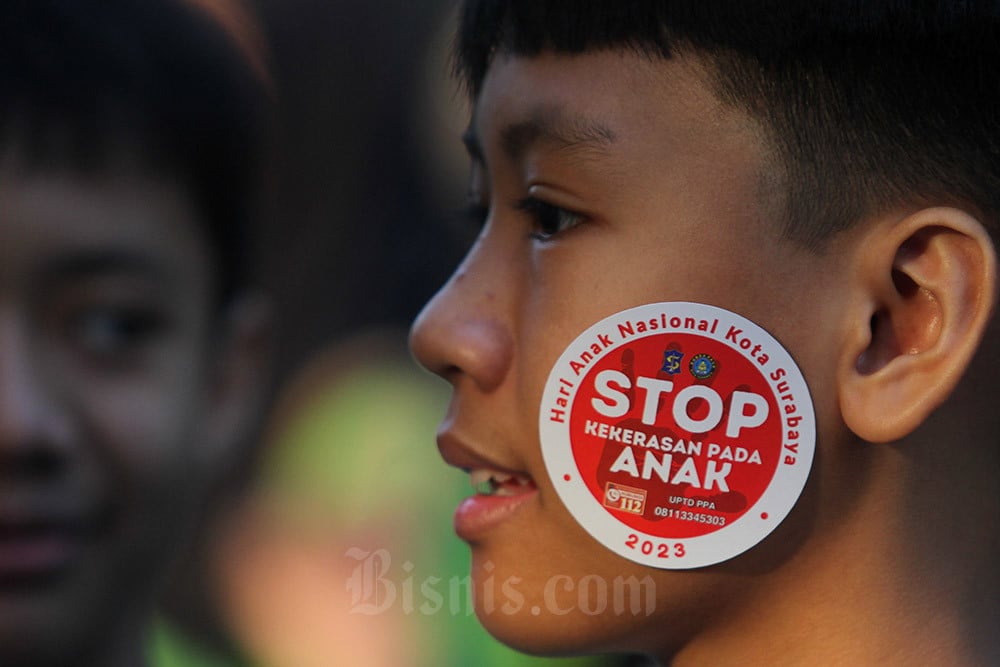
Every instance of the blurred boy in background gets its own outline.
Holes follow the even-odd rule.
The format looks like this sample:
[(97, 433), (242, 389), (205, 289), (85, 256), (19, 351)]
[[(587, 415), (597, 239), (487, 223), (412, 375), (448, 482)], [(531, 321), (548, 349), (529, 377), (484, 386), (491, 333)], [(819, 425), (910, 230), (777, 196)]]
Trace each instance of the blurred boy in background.
[(255, 179), (266, 88), (259, 58), (246, 49), (252, 40), (237, 36), (244, 22), (219, 4), (157, 0), (113, 0), (97, 3), (33, 0), (0, 5), (0, 665), (144, 665), (144, 643), (161, 577), (247, 427), (260, 385), (265, 319), (261, 305), (244, 284), (243, 241)]

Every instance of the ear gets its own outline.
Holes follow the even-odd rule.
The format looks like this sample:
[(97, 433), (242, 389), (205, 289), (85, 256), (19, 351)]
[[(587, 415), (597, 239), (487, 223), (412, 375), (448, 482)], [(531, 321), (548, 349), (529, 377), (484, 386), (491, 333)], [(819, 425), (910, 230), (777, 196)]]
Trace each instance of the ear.
[(996, 276), (996, 251), (988, 232), (978, 220), (957, 208), (928, 208), (903, 218), (874, 225), (858, 243), (848, 335), (838, 367), (839, 401), (844, 423), (859, 437), (872, 443), (899, 440), (914, 431), (954, 390), (968, 366), (990, 322), (995, 300)]
[(266, 393), (272, 349), (272, 320), (270, 303), (260, 295), (250, 294), (238, 298), (221, 313), (216, 342), (213, 351), (211, 384), (207, 409), (206, 453), (219, 461), (235, 454), (235, 448), (244, 443), (255, 425)]

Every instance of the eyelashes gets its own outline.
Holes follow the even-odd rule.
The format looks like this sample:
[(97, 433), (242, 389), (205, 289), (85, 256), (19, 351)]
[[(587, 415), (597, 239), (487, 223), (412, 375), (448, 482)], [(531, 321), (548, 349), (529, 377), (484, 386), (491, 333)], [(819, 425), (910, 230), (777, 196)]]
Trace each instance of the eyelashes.
[(526, 214), (531, 218), (533, 230), (532, 237), (539, 241), (548, 241), (561, 233), (569, 230), (580, 224), (585, 219), (582, 215), (534, 197), (527, 197), (516, 202), (515, 207)]
[[(583, 215), (531, 196), (513, 202), (513, 208), (527, 216), (531, 232), (531, 238), (543, 242), (549, 241), (560, 234), (574, 228), (586, 219)], [(490, 215), (490, 204), (474, 201), (454, 213), (464, 228), (479, 231), (484, 227)]]

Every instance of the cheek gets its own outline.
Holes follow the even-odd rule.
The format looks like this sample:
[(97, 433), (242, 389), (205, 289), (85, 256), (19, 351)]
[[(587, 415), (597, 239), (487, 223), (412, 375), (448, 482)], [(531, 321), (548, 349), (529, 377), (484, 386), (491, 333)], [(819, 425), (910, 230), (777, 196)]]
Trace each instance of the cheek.
[(159, 487), (188, 472), (194, 472), (199, 446), (199, 432), (205, 400), (196, 369), (181, 365), (171, 367), (159, 366), (121, 378), (90, 383), (85, 391), (79, 391), (80, 418), (88, 445), (126, 487), (137, 493)]
[(584, 240), (581, 236), (578, 243), (543, 250), (529, 283), (532, 287), (517, 300), (522, 305), (517, 318), (515, 366), (519, 418), (537, 446), (539, 408), (545, 384), (554, 365), (566, 349), (583, 331), (608, 316), (633, 306), (671, 299), (679, 294), (677, 284), (669, 280), (663, 260), (654, 262), (643, 268), (636, 265), (634, 257), (628, 252), (613, 254), (618, 245), (606, 242), (599, 232)]

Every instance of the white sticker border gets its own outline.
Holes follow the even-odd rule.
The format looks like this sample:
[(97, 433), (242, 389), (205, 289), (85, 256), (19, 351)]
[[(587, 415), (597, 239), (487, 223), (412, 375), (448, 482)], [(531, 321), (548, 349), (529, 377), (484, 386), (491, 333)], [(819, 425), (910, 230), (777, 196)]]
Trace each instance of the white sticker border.
[[(724, 562), (754, 547), (778, 527), (799, 499), (809, 474), (815, 450), (815, 414), (810, 392), (798, 366), (784, 347), (764, 329), (742, 316), (718, 307), (692, 302), (660, 302), (637, 306), (606, 317), (583, 332), (569, 345), (554, 365), (545, 385), (539, 418), (540, 443), (547, 472), (561, 500), (578, 523), (601, 544), (629, 560), (660, 569), (692, 569)], [(570, 419), (578, 385), (568, 392), (564, 380), (571, 381), (570, 362), (578, 360), (584, 352), (591, 351), (594, 363), (622, 345), (618, 337), (618, 324), (627, 320), (635, 321), (657, 319), (661, 316), (710, 320), (718, 320), (716, 335), (680, 328), (654, 329), (628, 336), (629, 341), (672, 332), (701, 335), (726, 345), (744, 356), (761, 371), (778, 405), (782, 405), (775, 381), (769, 375), (774, 369), (785, 368), (787, 375), (780, 379), (793, 393), (802, 419), (797, 428), (800, 437), (794, 443), (787, 438), (789, 430), (782, 415), (782, 453), (789, 444), (797, 444), (796, 463), (790, 465), (779, 462), (773, 478), (761, 497), (736, 521), (706, 535), (682, 538), (665, 538), (640, 531), (618, 520), (591, 494), (575, 462), (570, 437)], [(725, 337), (731, 325), (738, 328), (770, 357), (763, 367), (738, 345)], [(619, 341), (596, 354), (592, 352), (592, 345), (601, 335)], [(563, 423), (549, 418), (559, 399), (566, 403)]]

